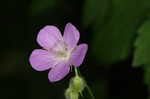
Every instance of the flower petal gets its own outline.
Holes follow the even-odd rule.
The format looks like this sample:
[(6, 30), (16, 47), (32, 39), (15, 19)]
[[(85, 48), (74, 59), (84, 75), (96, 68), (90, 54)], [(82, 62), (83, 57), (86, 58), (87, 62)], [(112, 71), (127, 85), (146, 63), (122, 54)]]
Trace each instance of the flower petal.
[(57, 27), (53, 26), (46, 26), (42, 29), (41, 29), (37, 37), (37, 41), (39, 44), (40, 45), (44, 48), (47, 49), (54, 48), (52, 47), (56, 45), (54, 44), (58, 44), (56, 43), (62, 40), (63, 40), (61, 33)]
[(75, 26), (70, 23), (68, 23), (68, 25), (67, 23), (64, 31), (64, 35), (63, 36), (64, 40), (67, 44), (70, 49), (75, 48), (75, 47), (77, 44), (79, 40), (80, 36), (79, 32)]
[(81, 65), (83, 61), (87, 51), (88, 47), (88, 45), (86, 44), (80, 44), (72, 53), (70, 59), (72, 65), (77, 66), (77, 67)]
[(66, 63), (66, 62), (62, 62), (60, 63), (50, 70), (49, 75), (48, 73), (48, 77), (50, 81), (50, 82), (54, 82), (58, 81), (62, 79), (69, 73), (70, 69), (69, 64)]
[(39, 49), (37, 49), (33, 51), (29, 59), (30, 63), (32, 66), (32, 68), (38, 71), (43, 71), (48, 69), (56, 65), (59, 60), (58, 60), (57, 56), (52, 53), (49, 52), (45, 50)]

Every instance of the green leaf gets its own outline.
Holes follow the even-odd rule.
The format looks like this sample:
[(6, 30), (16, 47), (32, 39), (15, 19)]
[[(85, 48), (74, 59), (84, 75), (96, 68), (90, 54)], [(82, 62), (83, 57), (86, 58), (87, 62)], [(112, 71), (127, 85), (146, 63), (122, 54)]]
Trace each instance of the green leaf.
[(135, 47), (136, 47), (134, 55), (133, 66), (140, 66), (144, 64), (149, 65), (150, 67), (150, 20), (147, 20), (141, 27), (138, 32), (139, 34), (137, 39), (135, 43)]
[(148, 84), (149, 92), (150, 90), (150, 64), (146, 67), (145, 68), (145, 83)]
[[(149, 93), (150, 93), (150, 64), (146, 64), (148, 65), (143, 69), (145, 70), (144, 73), (144, 80), (145, 84), (147, 84), (148, 89), (148, 93)], [(149, 94), (147, 94), (149, 95), (148, 98), (149, 99), (150, 99), (150, 95)]]
[[(92, 33), (90, 33), (92, 41), (91, 51), (91, 55), (94, 57), (96, 57), (97, 61), (101, 61), (103, 63), (109, 63), (111, 64), (125, 59), (129, 56), (132, 45), (137, 29), (138, 25), (143, 21), (143, 19), (147, 13), (147, 11), (150, 7), (150, 1), (148, 0), (112, 0), (112, 2), (110, 2), (107, 0), (106, 0), (104, 4), (104, 0), (98, 0), (94, 0), (92, 4), (89, 3), (93, 1), (92, 0), (88, 0), (85, 2), (88, 2), (84, 9), (86, 9), (84, 15), (85, 16), (83, 22), (85, 27), (91, 27), (92, 31)], [(107, 7), (109, 4), (110, 8)], [(101, 5), (100, 1), (103, 3)], [(109, 12), (109, 13), (107, 12), (108, 10)], [(96, 13), (93, 12), (95, 11)], [(87, 14), (86, 12), (87, 10)]]
[(135, 50), (133, 62), (133, 66), (137, 67), (140, 66), (144, 66), (144, 81), (146, 85), (147, 83), (148, 87), (149, 93), (150, 91), (150, 19), (146, 21), (145, 21), (143, 25), (139, 28), (138, 35), (137, 39), (135, 43), (135, 48), (136, 48)]

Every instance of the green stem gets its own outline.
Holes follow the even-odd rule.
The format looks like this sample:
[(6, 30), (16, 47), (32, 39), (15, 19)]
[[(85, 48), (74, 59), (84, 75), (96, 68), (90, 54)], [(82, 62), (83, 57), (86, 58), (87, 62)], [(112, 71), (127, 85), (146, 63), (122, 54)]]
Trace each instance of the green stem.
[[(92, 92), (89, 86), (86, 84), (86, 87), (91, 97), (91, 99), (95, 99), (95, 97)], [(74, 67), (75, 71), (75, 75), (78, 76), (79, 76), (80, 71), (78, 71), (77, 67)]]
[(75, 75), (78, 76), (79, 76), (79, 74), (77, 68), (78, 67), (74, 67), (75, 71)]
[(87, 84), (86, 87), (91, 97), (91, 99), (95, 99), (95, 97), (92, 92), (89, 86)]

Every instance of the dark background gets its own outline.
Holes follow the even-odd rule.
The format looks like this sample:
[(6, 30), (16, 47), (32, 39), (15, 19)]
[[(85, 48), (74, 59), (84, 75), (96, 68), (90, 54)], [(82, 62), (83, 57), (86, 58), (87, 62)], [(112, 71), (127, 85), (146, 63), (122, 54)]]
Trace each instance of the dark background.
[[(1, 50), (0, 59), (0, 99), (64, 99), (64, 90), (68, 87), (69, 79), (75, 74), (71, 73), (65, 79), (56, 83), (49, 83), (47, 76), (49, 71), (42, 72), (38, 72), (32, 69), (29, 63), (29, 57), (33, 49), (41, 48), (36, 42), (36, 38), (38, 31), (46, 25), (55, 25), (63, 32), (66, 23), (70, 22), (76, 26), (79, 30), (81, 34), (80, 42), (84, 42), (89, 45), (89, 49), (86, 57), (84, 62), (80, 68), (80, 71), (85, 78), (88, 84), (91, 88), (96, 98), (97, 99), (147, 99), (148, 95), (148, 88), (146, 84), (144, 84), (144, 72), (142, 67), (136, 68), (132, 68), (132, 63), (135, 47), (134, 49), (133, 44), (137, 36), (137, 30), (141, 25), (148, 17), (150, 9), (150, 0), (1, 0), (0, 7), (0, 52)], [(85, 90), (83, 99), (90, 98)]]

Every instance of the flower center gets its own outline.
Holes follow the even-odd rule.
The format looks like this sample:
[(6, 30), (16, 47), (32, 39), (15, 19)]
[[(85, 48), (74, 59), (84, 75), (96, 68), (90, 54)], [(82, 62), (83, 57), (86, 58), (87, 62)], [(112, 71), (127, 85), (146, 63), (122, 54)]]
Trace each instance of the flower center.
[(63, 51), (57, 51), (57, 55), (63, 60), (68, 60), (70, 56), (70, 52), (66, 50), (61, 50)]
[(72, 52), (68, 50), (68, 48), (67, 44), (63, 41), (58, 41), (52, 49), (58, 57), (62, 60), (68, 60), (70, 57), (71, 53)]

